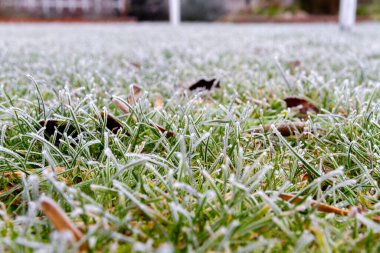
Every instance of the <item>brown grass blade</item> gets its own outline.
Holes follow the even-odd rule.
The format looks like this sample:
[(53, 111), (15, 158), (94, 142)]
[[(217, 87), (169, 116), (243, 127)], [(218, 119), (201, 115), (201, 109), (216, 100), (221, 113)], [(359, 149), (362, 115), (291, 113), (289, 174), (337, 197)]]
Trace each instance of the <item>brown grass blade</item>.
[[(42, 197), (40, 200), (40, 208), (48, 218), (57, 230), (61, 232), (66, 231), (71, 232), (73, 235), (76, 241), (80, 241), (83, 237), (83, 235), (79, 229), (75, 226), (62, 209), (56, 202), (51, 199), (47, 197)], [(87, 245), (82, 245), (80, 250), (85, 250), (87, 247)]]

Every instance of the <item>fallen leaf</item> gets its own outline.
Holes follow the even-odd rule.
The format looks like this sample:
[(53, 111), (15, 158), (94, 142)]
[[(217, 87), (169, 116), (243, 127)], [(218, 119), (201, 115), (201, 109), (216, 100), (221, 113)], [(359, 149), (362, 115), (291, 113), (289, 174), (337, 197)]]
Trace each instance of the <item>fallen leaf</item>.
[(162, 110), (164, 108), (164, 104), (163, 99), (161, 95), (157, 95), (154, 102), (154, 108), (157, 110)]
[(308, 111), (313, 111), (317, 113), (319, 113), (319, 111), (318, 107), (308, 100), (303, 98), (295, 97), (288, 97), (283, 100), (287, 103), (286, 104), (287, 108), (297, 108), (300, 114), (307, 114)]
[(220, 88), (220, 81), (216, 79), (204, 80), (206, 79), (201, 79), (189, 87), (189, 90), (192, 91), (199, 89), (203, 89), (210, 90), (214, 87), (216, 88)]
[(13, 185), (9, 185), (7, 186), (3, 189), (0, 191), (0, 196), (11, 190), (14, 186)]
[[(9, 178), (16, 178), (21, 179), (22, 175), (25, 172), (21, 171), (11, 171), (13, 172), (8, 172), (4, 173), (4, 177)], [(64, 172), (66, 169), (63, 167), (55, 167), (55, 170), (57, 174)], [(51, 172), (53, 171), (51, 167), (47, 167), (46, 170), (46, 171)], [(27, 172), (34, 173), (35, 171), (35, 170), (31, 170)]]
[(308, 177), (309, 179), (308, 174), (309, 173), (304, 172), (306, 173), (303, 173), (301, 177), (301, 181), (308, 181)]
[[(311, 202), (311, 207), (315, 207), (316, 205), (317, 210), (323, 212), (328, 213), (332, 213), (343, 216), (348, 216), (350, 215), (350, 211), (346, 209), (342, 209), (329, 205), (322, 203), (318, 203), (317, 201), (313, 200)], [(295, 195), (283, 193), (279, 195), (280, 198), (286, 201), (290, 201), (292, 199), (291, 203), (298, 203), (303, 201), (304, 199), (301, 197), (295, 197)], [(373, 221), (380, 222), (380, 216), (373, 216), (372, 219)]]
[[(123, 126), (115, 117), (110, 114), (107, 114), (106, 121), (106, 126), (109, 130), (115, 134), (120, 130), (124, 132), (123, 130), (124, 130)], [(106, 114), (105, 112), (101, 112), (100, 115), (101, 116), (100, 119), (102, 122), (104, 119)]]
[(16, 178), (20, 179), (22, 176), (23, 172), (21, 171), (11, 171), (13, 172), (8, 172), (4, 173), (4, 177), (7, 178)]
[(128, 106), (119, 99), (117, 98), (113, 98), (112, 101), (115, 106), (121, 111), (126, 114), (129, 114), (130, 112), (130, 110)]
[(302, 122), (296, 122), (294, 123), (280, 123), (275, 125), (276, 129), (282, 134), (280, 135), (287, 136), (293, 135), (296, 133), (301, 133), (304, 131), (306, 124)]
[(155, 123), (151, 123), (152, 126), (156, 128), (159, 132), (164, 133), (166, 132), (168, 137), (174, 137), (174, 133), (170, 131), (168, 131), (162, 126)]
[(139, 70), (141, 69), (141, 64), (135, 61), (130, 61), (129, 64), (135, 68)]
[(303, 63), (299, 60), (292, 60), (294, 61), (290, 61), (289, 64), (292, 68), (300, 67), (302, 64)]
[(22, 186), (21, 184), (17, 184), (9, 183), (10, 184), (6, 186), (1, 190), (0, 191), (0, 199), (8, 196), (13, 193), (17, 194), (22, 191)]
[[(59, 232), (63, 232), (66, 231), (71, 232), (74, 237), (76, 241), (80, 241), (83, 237), (83, 235), (79, 229), (75, 226), (62, 209), (56, 202), (51, 199), (47, 197), (41, 197), (40, 202), (40, 208)], [(82, 250), (86, 250), (87, 248), (87, 244), (83, 244), (80, 249)]]
[[(55, 167), (55, 171), (58, 175), (59, 174), (66, 171), (67, 170), (63, 167), (57, 166), (59, 167)], [(47, 167), (46, 170), (48, 172), (53, 172), (53, 171), (52, 167)]]
[(140, 97), (141, 91), (142, 90), (140, 86), (136, 85), (132, 85), (132, 89), (131, 87), (132, 92), (128, 95), (127, 100), (130, 105), (134, 105), (136, 100)]
[[(306, 124), (302, 122), (281, 122), (283, 123), (279, 123), (275, 124), (276, 129), (282, 134), (280, 135), (287, 137), (295, 134), (304, 132), (305, 128), (306, 128)], [(254, 128), (252, 132), (255, 133), (267, 132), (271, 131), (271, 124), (266, 124), (262, 127), (260, 127)]]
[(72, 137), (75, 138), (79, 135), (76, 129), (72, 124), (68, 125), (68, 122), (62, 120), (48, 119), (47, 121), (43, 120), (39, 122), (40, 126), (45, 128), (44, 132), (45, 138), (49, 139), (57, 132), (56, 136), (55, 145), (58, 146), (62, 137), (64, 132), (66, 131), (67, 135)]

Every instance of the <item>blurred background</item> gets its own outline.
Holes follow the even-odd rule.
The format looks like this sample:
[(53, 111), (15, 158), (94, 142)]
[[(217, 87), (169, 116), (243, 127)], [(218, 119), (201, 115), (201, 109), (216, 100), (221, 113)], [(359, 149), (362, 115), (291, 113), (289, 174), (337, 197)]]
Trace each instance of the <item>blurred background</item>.
[[(5, 20), (40, 20), (44, 21), (49, 20), (78, 20), (89, 21), (93, 20), (146, 21), (161, 21), (168, 20), (168, 0), (0, 0), (0, 19)], [(233, 22), (307, 22), (336, 21), (339, 9), (339, 0), (206, 0), (181, 0), (182, 21), (210, 21)], [(357, 11), (358, 19), (371, 20), (380, 20), (380, 0), (358, 0), (358, 7)]]

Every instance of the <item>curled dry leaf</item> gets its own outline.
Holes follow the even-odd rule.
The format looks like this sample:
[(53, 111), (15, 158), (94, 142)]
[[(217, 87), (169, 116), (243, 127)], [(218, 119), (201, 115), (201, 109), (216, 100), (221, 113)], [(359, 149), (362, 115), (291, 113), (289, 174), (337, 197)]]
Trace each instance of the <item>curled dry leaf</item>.
[(56, 131), (57, 132), (56, 136), (55, 145), (58, 146), (61, 138), (62, 138), (64, 132), (66, 132), (68, 136), (73, 136), (71, 137), (75, 138), (79, 135), (75, 127), (67, 122), (62, 120), (50, 119), (47, 120), (43, 120), (39, 122), (39, 123), (41, 127), (45, 127), (44, 134), (46, 139), (48, 139), (54, 135)]
[(174, 133), (170, 131), (168, 131), (162, 126), (155, 123), (151, 123), (152, 126), (156, 128), (159, 132), (164, 133), (166, 132), (168, 137), (174, 137)]
[(130, 110), (128, 106), (123, 102), (119, 99), (117, 98), (113, 98), (112, 101), (115, 106), (121, 111), (126, 114), (129, 114), (130, 112)]
[[(132, 92), (128, 95), (127, 100), (128, 104), (130, 105), (134, 105), (136, 100), (140, 97), (141, 91), (141, 87), (140, 87), (137, 85), (133, 85), (132, 84), (131, 89)], [(128, 114), (130, 113), (130, 109), (123, 101), (118, 98), (114, 97), (116, 98), (112, 98), (112, 101), (115, 106), (118, 107), (119, 110), (126, 114)]]
[(301, 66), (302, 64), (302, 62), (300, 60), (296, 59), (297, 60), (290, 61), (289, 64), (292, 68), (296, 68)]
[[(62, 209), (56, 202), (51, 199), (47, 197), (41, 197), (40, 202), (40, 208), (48, 218), (50, 221), (59, 232), (63, 232), (66, 231), (71, 232), (74, 237), (76, 241), (80, 241), (83, 237), (83, 235), (79, 229), (75, 226)], [(85, 250), (87, 247), (87, 245), (82, 245), (80, 250)]]
[[(295, 134), (304, 132), (305, 128), (306, 128), (306, 124), (302, 122), (281, 122), (283, 123), (279, 123), (275, 124), (276, 129), (282, 134), (280, 135), (287, 137)], [(266, 124), (262, 127), (258, 127), (253, 129), (253, 133), (261, 133), (262, 131), (267, 132), (271, 131), (271, 126), (270, 124)]]
[(140, 86), (136, 85), (132, 85), (131, 91), (133, 91), (128, 95), (127, 100), (130, 105), (134, 105), (136, 100), (140, 97), (141, 91), (142, 90)]
[(136, 69), (140, 70), (141, 68), (141, 64), (135, 61), (131, 61), (128, 63)]
[(123, 126), (115, 117), (110, 114), (107, 114), (105, 112), (101, 112), (100, 115), (101, 116), (100, 119), (102, 121), (104, 120), (105, 116), (106, 115), (106, 126), (109, 130), (115, 134), (120, 130), (124, 132), (124, 130)]
[[(22, 177), (23, 171), (11, 171), (13, 172), (8, 172), (4, 173), (4, 177), (9, 178), (16, 178), (20, 179)], [(66, 169), (63, 167), (55, 167), (55, 170), (57, 174), (59, 174), (65, 171)], [(44, 169), (48, 172), (52, 172), (54, 170), (50, 167), (48, 167)], [(31, 170), (28, 172), (33, 173), (35, 172), (35, 170)]]
[(161, 95), (157, 95), (154, 102), (154, 108), (157, 110), (162, 110), (164, 106), (164, 104), (163, 99)]
[(10, 183), (10, 184), (6, 186), (1, 190), (0, 191), (0, 199), (6, 198), (7, 197), (12, 194), (16, 194), (16, 195), (20, 193), (21, 192), (23, 188), (21, 184), (14, 184)]
[[(312, 199), (311, 206), (312, 208), (316, 207), (318, 211), (328, 213), (332, 213), (343, 216), (348, 216), (350, 215), (350, 211), (346, 209), (342, 209), (329, 205), (322, 203), (318, 203), (317, 201), (313, 200)], [(292, 200), (291, 203), (298, 203), (303, 201), (304, 199), (301, 197), (295, 197), (295, 195), (283, 193), (279, 195), (280, 198), (286, 201), (288, 201)], [(373, 216), (372, 219), (373, 221), (380, 222), (380, 216)]]
[[(56, 173), (58, 174), (63, 172), (67, 170), (63, 167), (56, 167), (54, 168)], [(47, 167), (45, 170), (48, 172), (53, 172), (53, 168), (51, 167)]]
[(212, 79), (208, 80), (204, 79), (201, 79), (189, 87), (189, 90), (192, 91), (199, 89), (203, 89), (210, 90), (214, 87), (216, 88), (220, 88), (220, 81), (216, 79)]
[(317, 113), (319, 113), (319, 111), (318, 107), (308, 100), (303, 98), (295, 97), (288, 97), (283, 100), (287, 103), (286, 104), (287, 108), (294, 108), (296, 107), (299, 111), (300, 114), (307, 114), (308, 111), (313, 111)]
[(15, 178), (20, 179), (22, 176), (23, 172), (21, 171), (11, 171), (13, 172), (8, 172), (4, 173), (4, 177), (7, 178)]
[(11, 190), (13, 190), (11, 189), (15, 186), (11, 185), (9, 185), (4, 188), (5, 189), (0, 190), (0, 196)]

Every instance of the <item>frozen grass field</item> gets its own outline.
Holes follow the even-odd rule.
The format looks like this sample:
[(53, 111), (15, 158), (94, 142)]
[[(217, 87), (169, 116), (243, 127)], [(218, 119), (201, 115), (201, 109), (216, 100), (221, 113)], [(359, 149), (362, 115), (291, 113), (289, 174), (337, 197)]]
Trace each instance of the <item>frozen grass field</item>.
[[(75, 252), (80, 248), (95, 252), (327, 252), (379, 252), (380, 224), (375, 221), (380, 213), (380, 89), (380, 24), (361, 24), (353, 33), (341, 34), (335, 25), (188, 25), (175, 29), (162, 25), (0, 25), (0, 252)], [(82, 235), (77, 242), (71, 233), (59, 233), (53, 223), (41, 209), (41, 201), (52, 198), (62, 209)], [(289, 96), (305, 97), (319, 107), (319, 113), (310, 112), (302, 119), (294, 108), (287, 108), (283, 99)], [(220, 89), (191, 92), (186, 88), (203, 77), (221, 79)], [(305, 130), (284, 137), (271, 125), (305, 121)], [(48, 126), (42, 128), (40, 122), (51, 119), (62, 121), (66, 126), (47, 136)], [(122, 125), (122, 131), (111, 131), (105, 122), (107, 113), (114, 115)], [(313, 200), (349, 212), (348, 216), (321, 211)], [(131, 113), (123, 113), (111, 100), (117, 98)], [(284, 193), (291, 194), (298, 203), (283, 200)], [(133, 94), (132, 84), (142, 86), (140, 94)], [(167, 131), (159, 131), (155, 124), (163, 126)]]

